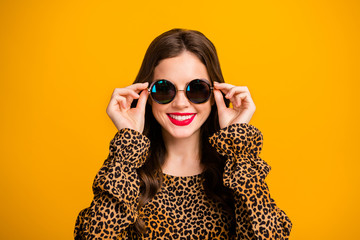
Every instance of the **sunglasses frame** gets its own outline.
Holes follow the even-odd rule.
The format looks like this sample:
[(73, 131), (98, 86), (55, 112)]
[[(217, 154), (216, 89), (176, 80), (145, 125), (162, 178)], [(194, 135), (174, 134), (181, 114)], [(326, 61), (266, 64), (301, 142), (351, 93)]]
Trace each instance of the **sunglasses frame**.
[[(212, 91), (213, 91), (214, 87), (207, 81), (203, 79), (194, 79), (188, 82), (183, 90), (178, 90), (176, 85), (172, 82), (170, 80), (164, 79), (158, 79), (152, 83), (148, 89), (148, 91), (150, 95), (152, 100), (160, 104), (168, 104), (172, 102), (176, 96), (177, 92), (180, 91), (185, 91), (185, 95), (187, 99), (191, 102), (195, 104), (201, 104), (206, 102), (210, 99)], [(153, 87), (158, 81), (166, 81), (171, 83), (175, 88), (175, 94), (171, 100), (167, 103), (163, 103), (159, 102), (155, 99), (152, 97), (151, 90)], [(199, 80), (203, 82), (208, 85), (210, 93), (208, 98), (202, 102), (198, 103), (194, 102), (188, 97), (186, 89), (191, 82), (195, 81), (198, 80)]]

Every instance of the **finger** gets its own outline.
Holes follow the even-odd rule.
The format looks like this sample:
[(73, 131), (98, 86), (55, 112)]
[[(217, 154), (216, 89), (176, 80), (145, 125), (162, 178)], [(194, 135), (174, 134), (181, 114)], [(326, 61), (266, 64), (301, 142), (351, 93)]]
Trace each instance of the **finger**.
[(136, 99), (140, 98), (139, 97), (139, 94), (134, 91), (135, 90), (124, 88), (118, 88), (120, 89), (115, 89), (113, 96), (123, 96), (127, 98), (130, 97)]
[(125, 109), (127, 104), (125, 103), (127, 102), (125, 97), (121, 96), (116, 96), (112, 99), (114, 100), (113, 103), (114, 105), (118, 104), (119, 106), (119, 110), (121, 110)]
[(134, 91), (135, 90), (123, 88), (116, 91), (114, 98), (115, 97), (120, 96), (125, 98), (126, 101), (122, 103), (123, 108), (125, 109), (129, 108), (134, 99), (138, 99), (139, 98), (139, 94)]
[(229, 100), (232, 102), (232, 103), (234, 107), (239, 108), (242, 104), (243, 101), (248, 97), (248, 93), (240, 93), (236, 95)]
[(235, 86), (230, 84), (224, 83), (220, 83), (214, 82), (214, 85), (215, 89), (221, 90), (224, 94), (227, 94), (230, 89), (234, 87)]
[[(249, 92), (248, 88), (245, 86), (235, 86), (230, 84), (224, 83), (218, 83), (220, 84), (215, 84), (215, 88), (221, 90), (225, 95), (226, 93), (226, 98), (231, 98), (235, 91), (236, 92)], [(231, 93), (231, 96), (229, 96), (227, 95)]]
[(145, 83), (136, 83), (129, 86), (124, 89), (130, 89), (136, 92), (137, 93), (138, 93), (143, 90), (147, 88), (149, 83), (147, 82), (143, 82)]
[(114, 98), (119, 105), (120, 110), (127, 110), (131, 107), (132, 101), (133, 103), (134, 98), (127, 96), (115, 96)]
[(231, 89), (230, 90), (226, 95), (225, 97), (228, 98), (228, 99), (233, 97), (234, 95), (235, 94), (242, 93), (246, 92), (245, 93), (251, 94), (250, 93), (247, 87), (246, 87), (236, 86), (238, 87), (234, 87)]
[(218, 110), (218, 112), (220, 112), (227, 108), (223, 98), (223, 96), (220, 90), (214, 90), (214, 96), (215, 100)]
[(140, 95), (139, 100), (138, 100), (136, 108), (138, 108), (141, 112), (145, 112), (146, 105), (147, 101), (149, 95), (147, 90), (143, 90)]

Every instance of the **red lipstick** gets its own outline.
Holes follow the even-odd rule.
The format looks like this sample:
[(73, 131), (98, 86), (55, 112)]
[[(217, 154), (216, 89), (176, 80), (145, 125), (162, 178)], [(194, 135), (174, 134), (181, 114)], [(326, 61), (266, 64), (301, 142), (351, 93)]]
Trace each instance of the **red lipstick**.
[(174, 124), (178, 126), (184, 126), (188, 125), (192, 122), (196, 115), (195, 113), (168, 113), (167, 116), (168, 116), (170, 121)]

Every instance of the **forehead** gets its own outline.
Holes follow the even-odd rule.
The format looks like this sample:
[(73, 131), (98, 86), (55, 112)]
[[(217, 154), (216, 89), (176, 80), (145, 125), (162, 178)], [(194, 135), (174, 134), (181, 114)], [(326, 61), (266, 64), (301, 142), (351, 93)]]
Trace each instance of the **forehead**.
[(194, 79), (202, 79), (210, 81), (206, 67), (195, 54), (191, 53), (192, 52), (185, 51), (178, 56), (161, 60), (157, 66), (154, 71), (154, 76), (153, 80), (164, 79), (170, 80), (174, 83), (179, 84), (184, 84)]

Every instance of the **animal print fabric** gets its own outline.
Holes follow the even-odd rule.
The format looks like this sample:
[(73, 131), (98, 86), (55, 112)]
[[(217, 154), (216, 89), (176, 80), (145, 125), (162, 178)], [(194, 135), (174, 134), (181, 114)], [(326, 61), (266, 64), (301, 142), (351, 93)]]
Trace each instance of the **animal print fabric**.
[(190, 239), (194, 240), (201, 239), (231, 239), (229, 228), (232, 220), (224, 210), (221, 205), (210, 200), (206, 195), (202, 183), (204, 180), (200, 174), (192, 176), (181, 177), (164, 174), (162, 189), (156, 194), (154, 198), (141, 209), (141, 217), (144, 219), (148, 232), (141, 237), (141, 239)]
[[(89, 207), (80, 211), (76, 220), (74, 234), (75, 240), (86, 239), (235, 239), (229, 231), (230, 219), (220, 205), (207, 198), (202, 185), (202, 174), (185, 177), (177, 177), (165, 174), (162, 187), (155, 197), (137, 212), (140, 181), (137, 175), (136, 169), (142, 166), (146, 159), (151, 142), (143, 134), (131, 129), (120, 129), (110, 143), (110, 149), (108, 157), (94, 179), (93, 188), (94, 198)], [(268, 188), (264, 180), (271, 167), (259, 157), (262, 147), (263, 135), (255, 126), (245, 123), (231, 125), (219, 131), (209, 138), (210, 143), (222, 155), (227, 157), (223, 178), (224, 185), (233, 190), (235, 201), (236, 239), (288, 239), (292, 226), (291, 221), (282, 210), (277, 207), (274, 201), (270, 196)], [(144, 220), (148, 232), (140, 237), (134, 234), (132, 226), (138, 216)]]
[(211, 145), (216, 148), (217, 152), (223, 156), (227, 156), (227, 160), (223, 176), (223, 182), (225, 186), (233, 190), (235, 199), (236, 231), (237, 239), (288, 239), (292, 226), (292, 224), (286, 213), (277, 207), (274, 201), (270, 196), (268, 187), (265, 181), (265, 179), (271, 168), (266, 162), (259, 157), (263, 143), (263, 135), (255, 126), (245, 123), (231, 125), (214, 134), (210, 139)]

